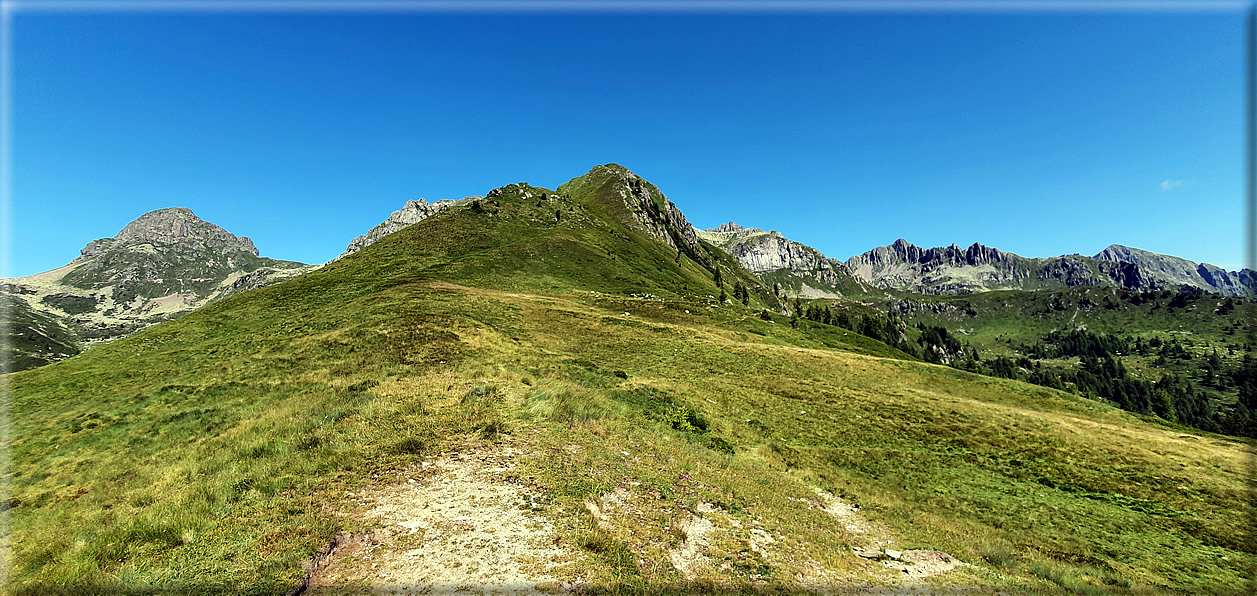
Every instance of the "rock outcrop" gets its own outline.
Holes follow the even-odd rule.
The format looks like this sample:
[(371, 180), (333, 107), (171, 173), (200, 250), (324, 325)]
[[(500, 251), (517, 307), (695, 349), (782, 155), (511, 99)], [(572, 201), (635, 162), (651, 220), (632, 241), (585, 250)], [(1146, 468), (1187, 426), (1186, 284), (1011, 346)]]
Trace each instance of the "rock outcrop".
[(1138, 270), (1138, 283), (1144, 286), (1175, 287), (1186, 286), (1229, 296), (1249, 296), (1257, 292), (1257, 284), (1252, 270), (1246, 269), (1236, 272), (1230, 272), (1210, 264), (1200, 264), (1184, 259), (1119, 245), (1111, 245), (1093, 257), (1098, 260), (1127, 266), (1127, 270)]
[(256, 257), (260, 254), (249, 238), (235, 236), (218, 226), (200, 219), (190, 209), (177, 207), (151, 211), (141, 216), (124, 227), (115, 237), (95, 240), (81, 250), (81, 259), (103, 255), (114, 249), (142, 245), (165, 246), (188, 242), (194, 243), (205, 250), (225, 254), (244, 252)]
[(657, 187), (618, 164), (607, 164), (595, 167), (587, 173), (560, 186), (557, 190), (578, 201), (604, 209), (615, 219), (628, 228), (647, 237), (664, 243), (698, 263), (708, 267), (712, 267), (712, 259), (702, 247), (695, 230), (682, 213)]
[(349, 244), (345, 251), (333, 260), (338, 260), (356, 252), (388, 235), (398, 231), (425, 219), (446, 208), (483, 198), (479, 196), (472, 196), (457, 200), (440, 200), (430, 204), (425, 199), (410, 200), (405, 203), (402, 209), (393, 212), (389, 217), (366, 233), (353, 239)]
[(756, 228), (748, 228), (730, 222), (707, 230), (697, 232), (699, 237), (730, 254), (745, 268), (770, 284), (779, 284), (787, 297), (799, 296), (809, 298), (835, 298), (867, 291), (851, 275), (843, 263), (827, 257), (814, 248), (789, 240), (776, 231), (766, 231)]

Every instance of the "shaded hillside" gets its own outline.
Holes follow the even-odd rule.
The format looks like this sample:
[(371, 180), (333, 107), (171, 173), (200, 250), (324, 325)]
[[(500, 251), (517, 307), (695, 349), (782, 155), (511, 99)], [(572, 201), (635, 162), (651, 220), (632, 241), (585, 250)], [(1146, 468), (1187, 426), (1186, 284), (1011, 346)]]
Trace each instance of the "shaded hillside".
[(7, 319), (4, 331), (8, 336), (1, 343), (7, 352), (0, 355), (0, 362), (6, 372), (28, 369), (54, 362), (80, 353), (78, 332), (63, 320), (32, 309), (24, 300), (13, 298), (11, 289), (0, 293), (0, 310)]

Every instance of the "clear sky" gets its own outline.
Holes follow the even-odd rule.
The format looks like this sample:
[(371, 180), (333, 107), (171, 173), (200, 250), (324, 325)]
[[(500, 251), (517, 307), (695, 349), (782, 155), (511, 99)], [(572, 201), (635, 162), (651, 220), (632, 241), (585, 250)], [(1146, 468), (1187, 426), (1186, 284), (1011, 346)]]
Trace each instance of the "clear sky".
[(114, 236), (127, 222), (150, 210), (180, 205), (238, 235), (250, 236), (265, 256), (313, 263), (326, 261), (410, 198), (458, 198), (519, 181), (552, 188), (602, 163), (618, 162), (659, 186), (698, 228), (728, 222), (773, 229), (841, 260), (902, 237), (919, 246), (984, 244), (1029, 257), (1095, 253), (1115, 243), (1238, 269), (1244, 245), (1244, 11), (965, 12), (938, 5), (931, 11), (711, 11), (321, 12), (94, 12), (18, 10), (10, 15), (10, 130), (9, 277), (63, 266), (91, 239)]

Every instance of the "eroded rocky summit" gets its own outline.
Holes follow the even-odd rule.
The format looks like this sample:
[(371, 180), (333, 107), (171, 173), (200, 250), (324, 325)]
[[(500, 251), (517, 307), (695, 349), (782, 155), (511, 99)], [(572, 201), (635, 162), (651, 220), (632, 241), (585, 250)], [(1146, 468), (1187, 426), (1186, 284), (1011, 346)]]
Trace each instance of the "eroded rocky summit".
[[(13, 349), (4, 359), (16, 368), (48, 363), (76, 353), (86, 344), (115, 339), (161, 321), (172, 319), (226, 296), (276, 283), (314, 268), (304, 264), (261, 257), (250, 238), (236, 236), (218, 226), (200, 219), (187, 208), (169, 208), (148, 212), (125, 226), (115, 237), (91, 241), (72, 262), (58, 269), (8, 281), (3, 293), (30, 316), (15, 321), (10, 333)], [(51, 329), (56, 331), (57, 342), (47, 341)]]
[(701, 246), (697, 233), (681, 211), (655, 186), (618, 164), (607, 164), (594, 167), (584, 175), (573, 179), (557, 188), (558, 192), (577, 198), (598, 203), (609, 211), (610, 215), (625, 225), (646, 236), (662, 242), (699, 263), (711, 266), (712, 259)]

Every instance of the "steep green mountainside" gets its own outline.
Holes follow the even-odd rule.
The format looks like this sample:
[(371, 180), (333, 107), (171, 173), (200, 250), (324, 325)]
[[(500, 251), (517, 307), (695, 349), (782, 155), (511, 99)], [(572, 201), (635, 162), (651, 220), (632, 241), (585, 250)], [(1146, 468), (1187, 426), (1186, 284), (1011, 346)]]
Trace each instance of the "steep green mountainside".
[(1221, 349), (1237, 356), (1249, 347), (1247, 323), (1252, 320), (1253, 301), (1200, 293), (1160, 292), (1136, 292), (1112, 288), (1081, 287), (1047, 292), (1000, 291), (963, 296), (905, 296), (887, 303), (891, 309), (901, 314), (910, 322), (936, 322), (957, 330), (973, 345), (998, 353), (1008, 353), (1016, 337), (1037, 337), (1051, 332), (1084, 329), (1100, 333), (1120, 333), (1135, 336), (1168, 338), (1177, 336), (1198, 341), (1199, 350)]
[(281, 281), (313, 269), (300, 263), (260, 257), (252, 242), (197, 217), (187, 208), (170, 208), (148, 212), (126, 226), (115, 237), (95, 240), (82, 249), (81, 256), (62, 268), (22, 278), (8, 280), (3, 291), (18, 313), (37, 313), (39, 320), (49, 321), (78, 335), (64, 350), (27, 351), (45, 343), (39, 338), (47, 334), (40, 327), (28, 324), (29, 315), (16, 315), (12, 322), (13, 354), (6, 364), (14, 370), (40, 365), (83, 349), (85, 344), (112, 340), (155, 323), (175, 318), (214, 300)]
[[(684, 221), (660, 192), (609, 165), (551, 191), (522, 184), (496, 189), (467, 205), (441, 211), (322, 268), (279, 284), (222, 299), (185, 316), (44, 367), (7, 375), (10, 393), (5, 546), (12, 554), (8, 590), (13, 593), (283, 593), (307, 584), (318, 593), (369, 593), (398, 587), (371, 566), (392, 553), (424, 568), (430, 541), (459, 531), (460, 540), (502, 549), (488, 530), (469, 526), (481, 508), (528, 512), (554, 528), (546, 544), (564, 553), (522, 560), (519, 565), (555, 579), (540, 588), (595, 593), (799, 592), (833, 590), (1243, 593), (1256, 554), (1245, 509), (1251, 445), (1230, 438), (1162, 426), (1112, 407), (1051, 389), (922, 363), (886, 345), (836, 327), (764, 312), (782, 306), (727, 254), (687, 237)], [(489, 502), (454, 509), (438, 524), (403, 526), (381, 522), (376, 494), (405, 495), (452, 479), (428, 464), (454, 454), (496, 453), (511, 464), (483, 473), (538, 495), (522, 504)], [(303, 567), (331, 542), (371, 545), (332, 560), (333, 577)], [(740, 283), (746, 302), (711, 298)], [(472, 575), (476, 560), (458, 566)]]
[[(742, 266), (756, 275), (782, 297), (827, 298), (853, 298), (868, 294), (872, 289), (855, 279), (841, 262), (827, 257), (815, 249), (785, 238), (779, 232), (743, 227), (731, 222), (709, 230), (697, 231), (698, 236), (734, 257)], [(884, 293), (874, 291), (878, 296)]]

